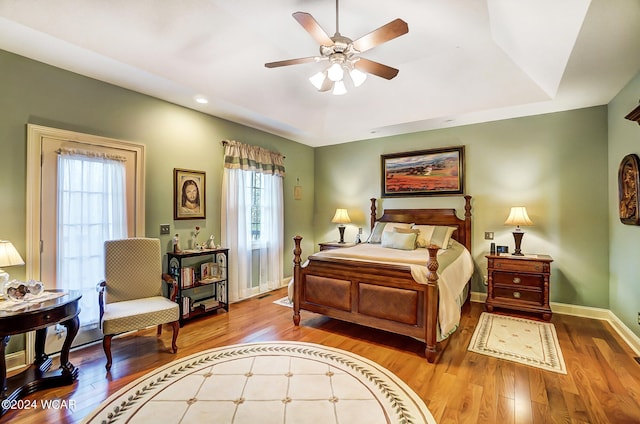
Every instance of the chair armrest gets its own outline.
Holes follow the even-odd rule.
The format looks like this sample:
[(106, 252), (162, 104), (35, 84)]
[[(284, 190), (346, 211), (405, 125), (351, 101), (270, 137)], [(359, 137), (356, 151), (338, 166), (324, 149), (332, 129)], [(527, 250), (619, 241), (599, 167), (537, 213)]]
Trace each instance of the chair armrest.
[(163, 281), (168, 285), (168, 289), (169, 299), (173, 301), (175, 301), (177, 296), (177, 283), (173, 277), (168, 274), (163, 273), (162, 276)]
[(106, 289), (106, 281), (102, 280), (96, 286), (96, 291), (98, 292), (99, 310), (99, 319), (100, 323), (102, 322), (102, 318), (104, 314), (105, 295)]

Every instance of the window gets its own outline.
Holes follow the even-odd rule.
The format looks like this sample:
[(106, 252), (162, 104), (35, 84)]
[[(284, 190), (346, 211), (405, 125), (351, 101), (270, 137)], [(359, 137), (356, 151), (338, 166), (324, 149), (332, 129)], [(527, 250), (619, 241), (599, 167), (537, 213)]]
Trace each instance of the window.
[(261, 240), (262, 210), (263, 187), (262, 174), (255, 172), (251, 172), (251, 176), (247, 180), (249, 183), (249, 190), (251, 202), (250, 210), (251, 222), (251, 239), (255, 242)]

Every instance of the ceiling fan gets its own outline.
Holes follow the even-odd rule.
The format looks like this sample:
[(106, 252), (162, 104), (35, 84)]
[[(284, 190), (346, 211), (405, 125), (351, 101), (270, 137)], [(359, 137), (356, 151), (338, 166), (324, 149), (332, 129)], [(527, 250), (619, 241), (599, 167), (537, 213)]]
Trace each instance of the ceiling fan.
[(340, 34), (339, 29), (339, 11), (338, 0), (336, 0), (336, 32), (331, 38), (309, 13), (301, 12), (292, 13), (294, 18), (320, 45), (320, 56), (314, 56), (266, 63), (264, 67), (271, 68), (328, 60), (329, 65), (325, 70), (317, 73), (310, 78), (311, 83), (320, 91), (331, 91), (338, 95), (346, 93), (346, 87), (344, 83), (344, 76), (346, 72), (356, 87), (362, 84), (369, 73), (390, 80), (398, 74), (399, 70), (383, 64), (361, 57), (360, 54), (381, 44), (408, 33), (408, 24), (400, 19), (396, 19), (359, 38), (354, 41)]

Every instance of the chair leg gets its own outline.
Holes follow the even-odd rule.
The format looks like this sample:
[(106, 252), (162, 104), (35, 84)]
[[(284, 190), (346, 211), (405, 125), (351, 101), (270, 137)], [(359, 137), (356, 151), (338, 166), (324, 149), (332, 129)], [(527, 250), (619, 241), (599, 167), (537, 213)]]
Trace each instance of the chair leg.
[(112, 363), (111, 346), (111, 342), (113, 337), (113, 335), (105, 335), (103, 339), (103, 347), (107, 360), (107, 362), (105, 366), (106, 370), (109, 371), (111, 367)]
[(161, 324), (157, 326), (157, 334), (159, 337), (162, 333), (162, 324)]
[(177, 339), (179, 331), (180, 326), (178, 321), (176, 321), (171, 323), (172, 327), (173, 327), (172, 346), (172, 351), (173, 353), (177, 353), (178, 349), (177, 344)]

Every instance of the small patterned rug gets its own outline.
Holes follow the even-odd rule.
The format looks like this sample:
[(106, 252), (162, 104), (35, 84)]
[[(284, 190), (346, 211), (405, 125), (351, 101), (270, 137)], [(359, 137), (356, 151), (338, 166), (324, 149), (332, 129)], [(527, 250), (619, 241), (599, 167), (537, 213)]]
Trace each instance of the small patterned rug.
[(393, 373), (370, 360), (342, 350), (304, 342), (265, 342), (234, 345), (212, 349), (178, 360), (159, 368), (129, 384), (106, 400), (101, 406), (84, 419), (84, 423), (245, 423), (256, 424), (283, 423), (422, 423), (435, 424), (435, 420), (420, 397)]
[(293, 302), (290, 301), (288, 297), (289, 296), (286, 296), (282, 298), (274, 301), (273, 303), (283, 306), (289, 307), (293, 307)]
[(493, 314), (484, 312), (481, 315), (467, 350), (490, 356), (540, 368), (546, 370), (566, 374), (566, 369), (554, 325), (547, 322), (541, 322), (520, 318)]

